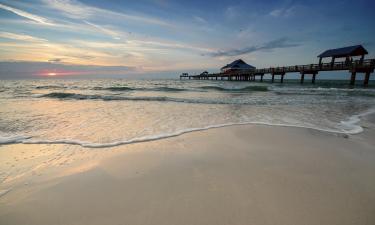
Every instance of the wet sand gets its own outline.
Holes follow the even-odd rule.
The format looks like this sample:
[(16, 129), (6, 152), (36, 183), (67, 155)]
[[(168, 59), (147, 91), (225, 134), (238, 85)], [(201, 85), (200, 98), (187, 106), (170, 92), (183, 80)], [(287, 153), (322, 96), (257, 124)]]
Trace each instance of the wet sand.
[[(374, 127), (370, 123), (362, 134), (346, 136), (300, 128), (292, 128), (249, 125), (228, 127), (190, 133), (172, 138), (105, 149), (86, 149), (78, 146), (58, 145), (5, 145), (0, 147), (0, 154), (5, 155), (5, 151), (12, 152), (8, 159), (3, 157), (2, 161), (7, 162), (23, 152), (33, 153), (38, 160), (38, 149), (44, 149), (45, 158), (38, 164), (33, 165), (34, 171), (25, 170), (22, 176), (3, 178), (0, 189), (6, 192), (0, 196), (0, 224), (7, 224), (141, 224), (261, 224), (273, 224), (288, 225), (292, 224), (369, 225), (375, 224), (375, 136)], [(53, 164), (43, 167), (37, 167), (57, 152), (61, 152), (61, 158)]]

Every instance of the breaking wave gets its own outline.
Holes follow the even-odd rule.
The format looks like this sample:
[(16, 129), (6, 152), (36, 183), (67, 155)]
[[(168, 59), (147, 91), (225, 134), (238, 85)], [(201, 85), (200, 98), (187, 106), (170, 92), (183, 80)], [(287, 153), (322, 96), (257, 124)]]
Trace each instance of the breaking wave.
[(122, 87), (118, 86), (114, 86), (116, 87), (94, 87), (93, 90), (102, 90), (117, 91), (132, 91), (136, 89), (128, 87), (120, 86)]
[(227, 88), (216, 86), (203, 86), (199, 88), (201, 89), (208, 90), (220, 91), (233, 92), (250, 92), (255, 91), (257, 92), (268, 91), (268, 87), (266, 86), (249, 86), (242, 88)]
[(148, 88), (138, 88), (134, 87), (118, 86), (114, 86), (112, 87), (94, 87), (93, 90), (98, 90), (117, 91), (153, 91), (172, 92), (188, 91), (188, 89), (178, 88), (166, 87)]
[(142, 101), (165, 102), (185, 103), (198, 104), (253, 104), (251, 103), (241, 102), (237, 102), (229, 100), (221, 99), (197, 99), (179, 98), (160, 96), (121, 96), (93, 95), (89, 95), (72, 93), (56, 92), (46, 94), (37, 96), (40, 98), (49, 98), (65, 100), (92, 100), (115, 101)]
[(168, 86), (162, 87), (151, 88), (133, 87), (119, 86), (115, 86), (113, 87), (96, 87), (92, 89), (96, 90), (100, 90), (117, 91), (150, 91), (171, 92), (193, 91), (205, 90), (208, 91), (210, 90), (215, 91), (236, 92), (241, 92), (264, 91), (268, 91), (268, 87), (266, 86), (249, 86), (241, 88), (226, 88), (218, 86), (202, 86), (195, 89), (178, 88), (174, 87), (166, 87)]
[(37, 89), (63, 89), (67, 88), (63, 86), (51, 85), (48, 85), (44, 86), (40, 86), (34, 87)]

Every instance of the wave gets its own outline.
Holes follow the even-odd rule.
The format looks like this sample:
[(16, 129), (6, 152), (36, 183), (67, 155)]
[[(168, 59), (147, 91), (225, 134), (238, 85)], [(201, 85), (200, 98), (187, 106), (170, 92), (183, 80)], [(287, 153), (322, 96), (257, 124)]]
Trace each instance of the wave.
[(160, 87), (156, 88), (152, 88), (148, 90), (155, 91), (171, 92), (178, 92), (185, 91), (189, 91), (189, 89), (180, 88), (164, 87)]
[(67, 88), (63, 86), (51, 85), (47, 85), (45, 86), (37, 86), (36, 89), (64, 89)]
[(342, 88), (325, 88), (320, 87), (316, 88), (274, 88), (272, 92), (278, 95), (307, 95), (326, 96), (352, 96), (375, 97), (375, 90), (371, 89), (364, 89)]
[(256, 92), (268, 91), (268, 87), (266, 86), (249, 86), (242, 88), (227, 88), (216, 86), (203, 86), (198, 88), (208, 90), (220, 91), (233, 92), (249, 92), (258, 91)]
[(92, 100), (115, 101), (139, 101), (162, 102), (172, 102), (176, 103), (197, 104), (224, 105), (271, 105), (271, 103), (266, 101), (267, 100), (262, 101), (258, 100), (250, 102), (242, 101), (236, 101), (236, 99), (224, 99), (220, 98), (214, 99), (194, 98), (196, 99), (188, 98), (183, 98), (160, 96), (124, 96), (102, 95), (89, 95), (72, 93), (60, 92), (53, 92), (48, 94), (38, 95), (34, 97), (41, 98), (51, 98), (63, 100)]
[(148, 88), (140, 88), (121, 86), (114, 86), (112, 87), (94, 87), (93, 90), (98, 90), (117, 91), (154, 91), (169, 92), (173, 92), (188, 91), (189, 89), (178, 88), (166, 87)]
[(78, 145), (82, 147), (89, 148), (106, 148), (113, 147), (130, 144), (159, 140), (168, 138), (175, 137), (188, 133), (216, 128), (229, 127), (227, 126), (250, 125), (277, 126), (282, 127), (288, 127), (309, 129), (321, 131), (330, 133), (351, 135), (358, 134), (363, 132), (363, 128), (357, 124), (360, 122), (360, 118), (375, 113), (375, 108), (373, 108), (360, 114), (354, 115), (349, 117), (347, 121), (341, 121), (339, 125), (337, 130), (320, 128), (311, 126), (295, 125), (277, 123), (255, 122), (229, 123), (212, 125), (198, 128), (189, 128), (180, 130), (175, 132), (135, 138), (127, 140), (123, 140), (105, 143), (98, 143), (71, 139), (49, 140), (32, 139), (31, 137), (25, 136), (4, 137), (0, 137), (0, 144), (15, 144), (19, 143), (26, 144), (61, 144)]
[(94, 95), (88, 95), (72, 93), (58, 92), (54, 92), (46, 94), (37, 96), (40, 98), (52, 98), (61, 99), (82, 100), (92, 100), (117, 101), (121, 100), (136, 101), (166, 101), (181, 102), (185, 102), (189, 103), (187, 99), (172, 98), (159, 96), (153, 97), (138, 97), (120, 96), (116, 96)]
[(88, 95), (72, 93), (62, 92), (54, 92), (46, 94), (39, 96), (40, 97), (53, 98), (62, 99), (75, 99), (79, 100), (88, 99), (99, 99), (102, 97), (99, 95)]
[(115, 86), (113, 87), (94, 87), (93, 90), (102, 90), (117, 91), (132, 91), (136, 89), (128, 87), (122, 86)]
[[(115, 101), (144, 101), (167, 102), (185, 103), (196, 104), (237, 104), (239, 103), (224, 101), (226, 100), (219, 100), (221, 99), (215, 100), (193, 99), (177, 98), (161, 96), (118, 96), (95, 95), (88, 95), (72, 93), (60, 92), (54, 92), (46, 94), (36, 96), (39, 98), (51, 98), (65, 100), (92, 100)], [(243, 104), (245, 103), (240, 103)]]

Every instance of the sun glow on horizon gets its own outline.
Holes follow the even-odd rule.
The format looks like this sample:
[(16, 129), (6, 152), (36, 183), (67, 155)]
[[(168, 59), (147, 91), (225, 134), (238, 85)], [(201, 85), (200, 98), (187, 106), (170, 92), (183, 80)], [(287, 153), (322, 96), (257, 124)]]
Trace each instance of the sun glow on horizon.
[(46, 74), (49, 76), (56, 76), (57, 74), (53, 72), (50, 72)]

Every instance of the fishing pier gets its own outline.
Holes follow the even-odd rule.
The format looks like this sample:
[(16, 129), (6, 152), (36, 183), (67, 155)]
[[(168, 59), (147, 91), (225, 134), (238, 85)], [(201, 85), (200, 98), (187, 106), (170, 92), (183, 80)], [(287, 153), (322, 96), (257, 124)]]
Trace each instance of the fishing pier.
[[(254, 81), (258, 80), (263, 83), (263, 77), (267, 74), (271, 75), (271, 82), (275, 82), (275, 77), (279, 78), (280, 82), (284, 83), (284, 77), (289, 73), (300, 73), (300, 83), (303, 84), (305, 80), (305, 76), (311, 76), (311, 83), (315, 84), (316, 77), (319, 72), (328, 71), (347, 71), (351, 74), (350, 79), (350, 84), (354, 86), (357, 73), (361, 73), (365, 74), (363, 83), (364, 87), (368, 85), (370, 78), (370, 74), (374, 72), (375, 64), (375, 59), (364, 59), (364, 56), (369, 52), (360, 45), (328, 50), (318, 56), (319, 60), (318, 64), (297, 65), (293, 66), (274, 67), (259, 69), (247, 64), (242, 60), (237, 60), (221, 68), (221, 73), (211, 73), (205, 72), (195, 75), (191, 75), (184, 73), (180, 75), (180, 79), (212, 80), (244, 81)], [(331, 61), (327, 63), (322, 63), (323, 59), (330, 57)], [(337, 62), (334, 61), (339, 58), (345, 58), (345, 61)], [(353, 61), (353, 57), (361, 57), (358, 59)]]

